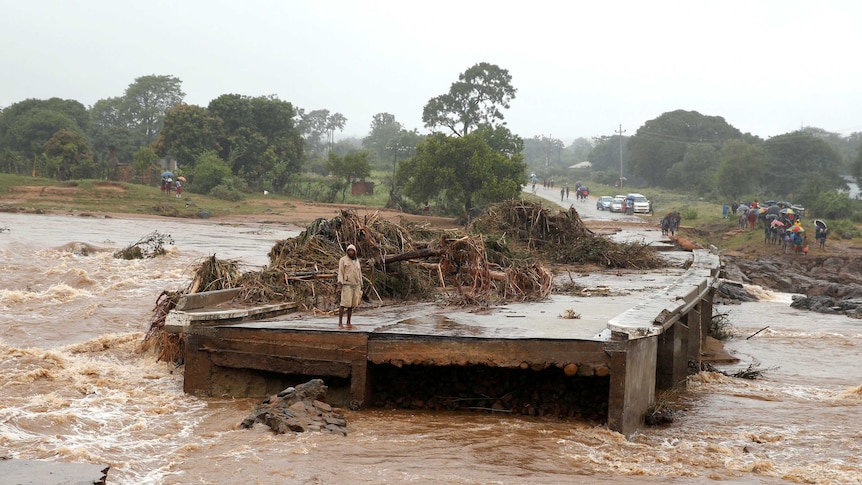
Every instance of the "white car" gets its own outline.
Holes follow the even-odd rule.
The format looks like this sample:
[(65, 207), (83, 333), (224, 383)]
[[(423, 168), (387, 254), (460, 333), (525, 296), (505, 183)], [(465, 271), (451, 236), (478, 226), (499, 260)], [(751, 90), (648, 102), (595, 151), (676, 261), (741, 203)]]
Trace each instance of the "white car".
[(648, 199), (641, 194), (633, 193), (627, 195), (627, 198), (633, 200), (633, 213), (639, 213), (646, 214), (651, 212), (650, 207), (651, 205)]
[(622, 212), (622, 205), (625, 198), (624, 196), (617, 196), (613, 198), (613, 199), (610, 206), (610, 211), (613, 212)]

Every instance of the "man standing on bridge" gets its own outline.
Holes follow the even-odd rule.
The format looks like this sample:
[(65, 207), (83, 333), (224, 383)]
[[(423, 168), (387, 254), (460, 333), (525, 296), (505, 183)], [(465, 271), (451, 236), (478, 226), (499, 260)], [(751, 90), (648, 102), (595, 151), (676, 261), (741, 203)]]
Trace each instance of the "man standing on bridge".
[(351, 243), (347, 248), (347, 254), (339, 259), (337, 277), (338, 282), (337, 286), (340, 292), (339, 323), (338, 328), (344, 328), (343, 321), (343, 317), (346, 308), (347, 316), (346, 329), (352, 329), (351, 320), (353, 308), (359, 305), (361, 298), (362, 275), (360, 263), (356, 253), (356, 247)]

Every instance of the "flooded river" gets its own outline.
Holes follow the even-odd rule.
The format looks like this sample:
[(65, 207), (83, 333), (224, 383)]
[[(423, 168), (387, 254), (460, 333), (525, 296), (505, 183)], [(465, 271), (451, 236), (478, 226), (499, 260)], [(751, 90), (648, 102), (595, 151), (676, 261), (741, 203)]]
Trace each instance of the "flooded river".
[[(17, 458), (110, 464), (110, 484), (343, 484), (375, 484), (762, 483), (862, 483), (862, 321), (790, 309), (790, 295), (763, 292), (764, 301), (716, 308), (728, 314), (738, 336), (726, 345), (741, 361), (740, 368), (756, 360), (767, 371), (763, 379), (748, 381), (704, 372), (692, 378), (687, 391), (667, 399), (681, 414), (669, 427), (645, 429), (629, 440), (601, 426), (578, 422), (475, 413), (463, 414), (382, 410), (346, 411), (350, 433), (345, 437), (320, 434), (276, 435), (264, 428), (236, 429), (254, 401), (223, 398), (198, 398), (182, 393), (182, 371), (138, 350), (152, 307), (161, 291), (185, 288), (194, 263), (209, 255), (242, 260), (250, 266), (264, 265), (273, 242), (298, 233), (282, 226), (154, 219), (127, 220), (38, 215), (0, 214), (0, 395), (0, 455)], [(156, 230), (173, 236), (169, 255), (149, 260), (125, 261), (112, 258), (109, 250), (82, 257), (56, 248), (75, 241), (116, 250)]]

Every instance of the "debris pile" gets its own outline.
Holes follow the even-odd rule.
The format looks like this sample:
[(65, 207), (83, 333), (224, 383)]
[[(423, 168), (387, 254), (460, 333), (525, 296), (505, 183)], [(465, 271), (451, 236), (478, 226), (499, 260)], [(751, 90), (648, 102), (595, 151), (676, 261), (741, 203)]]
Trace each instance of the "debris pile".
[(483, 234), (495, 235), (504, 249), (498, 257), (509, 261), (515, 261), (540, 257), (547, 261), (558, 263), (591, 263), (613, 268), (652, 269), (662, 267), (665, 263), (652, 247), (645, 243), (618, 243), (602, 236), (596, 235), (585, 226), (574, 207), (566, 211), (559, 211), (555, 214), (541, 204), (515, 200), (511, 200), (491, 207), (471, 224), (471, 230)]
[(145, 259), (152, 258), (166, 254), (165, 245), (170, 245), (174, 243), (171, 236), (154, 231), (136, 242), (122, 249), (117, 251), (113, 254), (114, 258), (130, 260), (135, 259)]
[[(514, 200), (491, 206), (471, 224), (467, 231), (437, 230), (425, 225), (403, 222), (399, 224), (385, 219), (377, 212), (361, 216), (354, 210), (343, 210), (331, 220), (317, 219), (298, 236), (277, 242), (268, 253), (270, 263), (261, 270), (240, 274), (237, 262), (217, 260), (214, 255), (201, 264), (185, 293), (241, 287), (238, 302), (248, 304), (294, 301), (303, 311), (328, 312), (338, 308), (335, 271), (347, 245), (354, 244), (363, 266), (363, 295), (377, 300), (440, 301), (448, 304), (485, 306), (514, 301), (537, 301), (547, 298), (553, 289), (553, 274), (544, 265), (548, 263), (592, 263), (610, 267), (643, 269), (663, 266), (664, 262), (651, 246), (635, 243), (616, 243), (587, 229), (574, 208), (554, 213), (539, 203)], [(178, 342), (157, 343), (161, 335), (165, 317), (178, 296), (165, 291), (156, 303), (147, 340), (176, 349)], [(149, 239), (159, 241), (155, 232)]]
[(269, 253), (270, 263), (263, 271), (244, 274), (240, 282), (243, 288), (241, 299), (246, 302), (265, 302), (286, 299), (296, 301), (306, 310), (321, 309), (325, 311), (337, 306), (334, 270), (347, 245), (353, 243), (364, 266), (365, 293), (378, 299), (389, 298), (401, 300), (444, 300), (451, 304), (471, 304), (486, 305), (492, 302), (541, 300), (549, 295), (552, 285), (552, 273), (536, 262), (502, 265), (489, 260), (486, 237), (452, 231), (434, 230), (418, 224), (398, 224), (385, 220), (377, 212), (362, 217), (352, 210), (344, 210), (332, 220), (317, 219), (298, 237), (277, 242)]

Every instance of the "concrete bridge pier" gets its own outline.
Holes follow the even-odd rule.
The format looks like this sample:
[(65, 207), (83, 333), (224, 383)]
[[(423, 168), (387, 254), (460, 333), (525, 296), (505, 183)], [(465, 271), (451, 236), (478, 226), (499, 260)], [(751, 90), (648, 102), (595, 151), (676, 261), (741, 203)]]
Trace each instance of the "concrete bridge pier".
[(615, 349), (608, 345), (608, 352), (610, 356), (611, 376), (608, 409), (608, 427), (629, 437), (643, 425), (643, 417), (654, 402), (656, 383), (656, 362), (658, 343), (657, 338), (628, 339), (624, 336), (615, 336)]

